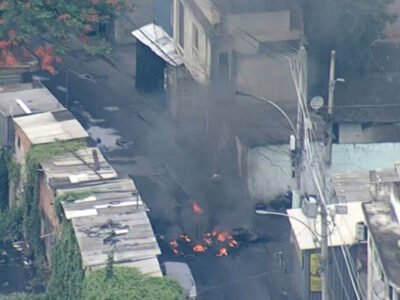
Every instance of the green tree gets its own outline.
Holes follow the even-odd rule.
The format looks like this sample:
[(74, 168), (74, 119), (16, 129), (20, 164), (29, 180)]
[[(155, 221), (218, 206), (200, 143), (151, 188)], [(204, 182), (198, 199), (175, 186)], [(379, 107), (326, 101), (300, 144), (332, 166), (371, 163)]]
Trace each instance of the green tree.
[[(108, 23), (111, 17), (116, 11), (128, 7), (125, 6), (126, 0), (14, 0), (2, 0), (0, 3), (0, 66), (6, 66), (15, 65), (17, 62), (14, 49), (23, 46), (31, 46), (34, 39), (37, 46), (33, 49), (36, 56), (40, 58), (42, 68), (50, 72), (54, 72), (53, 63), (61, 58), (58, 56), (65, 54), (71, 49), (71, 37), (78, 36), (85, 45), (86, 49), (91, 53), (97, 53), (97, 51), (106, 51), (108, 48), (104, 40), (98, 40), (94, 43), (90, 43), (86, 33), (90, 32), (95, 29), (99, 23)], [(44, 41), (50, 41), (50, 45)]]
[(61, 239), (58, 242), (52, 254), (52, 262), (51, 275), (47, 287), (47, 300), (76, 300), (81, 299), (81, 293), (84, 277), (84, 272), (82, 268), (81, 257), (78, 244), (75, 235), (71, 222), (64, 219)]
[(8, 180), (9, 173), (8, 170), (8, 163), (10, 156), (9, 152), (8, 150), (4, 148), (0, 148), (0, 212), (5, 210), (8, 206), (8, 191), (9, 187)]
[(0, 295), (0, 300), (43, 300), (45, 299), (44, 295), (38, 294), (17, 293), (11, 293), (13, 294), (5, 295)]
[[(393, 0), (304, 0), (304, 22), (305, 32), (308, 42), (308, 51), (309, 49), (311, 71), (316, 70), (321, 71), (316, 74), (311, 74), (311, 78), (321, 78), (325, 83), (328, 70), (330, 50), (335, 49), (337, 53), (337, 68), (339, 73), (358, 72), (363, 72), (368, 68), (368, 64), (370, 60), (370, 47), (375, 40), (383, 36), (383, 31), (387, 23), (393, 20), (394, 16), (388, 14), (387, 7)], [(314, 83), (318, 85), (319, 81)]]
[(10, 241), (12, 240), (21, 238), (22, 234), (23, 215), (24, 211), (23, 208), (14, 208), (7, 211), (0, 212), (0, 241), (4, 241), (6, 240)]
[(112, 278), (106, 279), (107, 273), (105, 269), (94, 271), (86, 275), (82, 295), (82, 300), (152, 300), (156, 299), (169, 300), (179, 300), (183, 299), (182, 291), (179, 285), (176, 281), (169, 278), (162, 278), (148, 277), (143, 275), (136, 268), (118, 267), (114, 265)]

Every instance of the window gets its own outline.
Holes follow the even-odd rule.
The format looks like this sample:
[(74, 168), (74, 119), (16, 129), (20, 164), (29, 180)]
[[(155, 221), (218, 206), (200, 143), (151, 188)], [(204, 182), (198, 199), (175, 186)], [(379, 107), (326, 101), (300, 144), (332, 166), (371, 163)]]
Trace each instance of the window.
[(192, 40), (193, 38), (192, 44), (193, 50), (197, 53), (198, 53), (199, 45), (199, 31), (196, 25), (194, 24), (193, 23), (192, 30)]
[(179, 44), (183, 49), (184, 47), (184, 7), (181, 1), (178, 1), (178, 40)]
[(21, 147), (21, 141), (19, 136), (17, 136), (17, 146), (19, 150)]

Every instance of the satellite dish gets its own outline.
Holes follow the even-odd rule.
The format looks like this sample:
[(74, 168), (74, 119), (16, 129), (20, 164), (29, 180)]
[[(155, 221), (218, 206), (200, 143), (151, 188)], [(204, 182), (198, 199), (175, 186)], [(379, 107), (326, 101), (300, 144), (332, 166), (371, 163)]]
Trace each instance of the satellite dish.
[(317, 111), (323, 107), (324, 105), (324, 99), (320, 96), (316, 96), (311, 99), (310, 104), (311, 108), (315, 111)]

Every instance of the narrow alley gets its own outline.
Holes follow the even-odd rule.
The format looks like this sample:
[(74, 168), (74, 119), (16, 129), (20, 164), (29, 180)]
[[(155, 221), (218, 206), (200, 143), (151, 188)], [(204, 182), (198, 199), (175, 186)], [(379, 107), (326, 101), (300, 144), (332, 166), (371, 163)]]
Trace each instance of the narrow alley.
[[(60, 100), (65, 99), (70, 109), (94, 138), (101, 138), (108, 150), (106, 155), (118, 172), (134, 178), (143, 197), (150, 209), (149, 215), (156, 233), (168, 239), (179, 233), (193, 230), (193, 219), (190, 211), (191, 201), (197, 200), (208, 215), (207, 230), (216, 225), (228, 230), (239, 227), (249, 228), (261, 236), (268, 236), (267, 241), (245, 245), (234, 255), (221, 258), (209, 253), (192, 258), (176, 258), (168, 248), (164, 248), (160, 261), (183, 259), (192, 267), (200, 299), (299, 299), (293, 260), (294, 254), (289, 242), (290, 228), (287, 219), (261, 216), (256, 216), (246, 194), (240, 186), (237, 179), (227, 176), (215, 184), (201, 159), (202, 147), (193, 148), (185, 139), (169, 122), (168, 118), (152, 100), (138, 93), (134, 88), (133, 67), (134, 47), (124, 47), (113, 52), (113, 65), (102, 59), (87, 59), (78, 55), (66, 57), (57, 75), (43, 82)], [(285, 254), (285, 266), (279, 265), (276, 256), (280, 250)], [(182, 198), (173, 192), (177, 189), (184, 190)], [(76, 74), (90, 74), (90, 80)], [(70, 72), (67, 87), (65, 75)], [(290, 298), (281, 298), (287, 293)], [(64, 89), (68, 89), (67, 96)]]

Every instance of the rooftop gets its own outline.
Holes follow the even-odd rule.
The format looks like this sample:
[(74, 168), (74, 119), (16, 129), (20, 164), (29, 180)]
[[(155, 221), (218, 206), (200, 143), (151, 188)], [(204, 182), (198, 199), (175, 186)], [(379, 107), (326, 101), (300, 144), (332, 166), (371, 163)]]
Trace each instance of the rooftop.
[(163, 28), (155, 24), (151, 23), (140, 28), (132, 32), (132, 35), (145, 45), (147, 46), (157, 55), (172, 66), (178, 66), (183, 64), (183, 58), (179, 55), (177, 50), (174, 45), (172, 38), (165, 32)]
[[(161, 270), (156, 256), (161, 253), (157, 243), (149, 220), (146, 213), (147, 207), (143, 202), (134, 183), (131, 179), (112, 179), (105, 181), (88, 181), (77, 184), (61, 187), (56, 191), (59, 196), (69, 192), (84, 193), (81, 199), (71, 202), (62, 203), (66, 218), (72, 220), (82, 257), (83, 267), (94, 269), (106, 266), (109, 253), (114, 250), (114, 259), (115, 263), (138, 268), (142, 273), (153, 276), (161, 276)], [(90, 192), (87, 196), (85, 192)]]
[[(92, 210), (92, 214), (85, 214), (84, 216), (72, 218), (72, 222), (82, 256), (83, 268), (97, 268), (107, 264), (108, 256), (112, 250), (114, 253), (114, 263), (120, 264), (137, 266), (144, 274), (156, 276), (161, 276), (161, 272), (156, 256), (162, 253), (161, 252), (158, 245), (151, 225), (146, 213), (141, 206), (138, 207), (131, 198), (124, 199), (118, 198), (121, 204), (118, 207), (112, 206)], [(72, 208), (65, 207), (67, 210)], [(82, 205), (82, 203), (78, 203), (77, 205)]]
[(14, 121), (25, 134), (32, 144), (41, 144), (50, 143), (58, 141), (64, 141), (84, 138), (88, 137), (88, 134), (78, 121), (74, 117), (68, 110), (60, 110), (62, 111), (48, 112), (20, 117), (14, 118)]
[(395, 213), (390, 202), (388, 201), (374, 201), (361, 204), (363, 208), (370, 235), (371, 235), (377, 250), (384, 272), (385, 277), (391, 282), (400, 287), (400, 253), (399, 249), (400, 231), (400, 225), (395, 215)]
[(102, 181), (110, 179), (117, 178), (118, 176), (116, 172), (111, 165), (110, 166), (98, 148), (83, 148), (73, 153), (69, 153), (56, 157), (50, 161), (42, 163), (42, 168), (47, 177), (49, 186), (54, 190), (61, 188), (76, 186), (82, 182), (93, 181)]
[[(329, 223), (329, 236), (328, 243), (330, 247), (345, 245), (351, 245), (359, 242), (356, 238), (356, 226), (358, 222), (364, 222), (364, 215), (361, 206), (362, 202), (351, 202), (347, 204), (348, 211), (347, 214), (336, 214), (334, 221)], [(306, 250), (315, 249), (320, 247), (319, 240), (316, 239), (316, 234), (312, 233), (311, 229), (320, 235), (321, 220), (319, 213), (316, 219), (310, 219), (305, 216), (300, 208), (296, 209), (289, 209), (287, 212), (293, 233), (300, 250)], [(334, 205), (327, 205), (327, 209), (334, 209)], [(308, 228), (300, 222), (307, 224), (309, 228)]]
[(398, 181), (399, 177), (394, 170), (377, 170), (373, 171), (351, 172), (333, 173), (329, 175), (337, 198), (337, 203), (359, 202), (359, 201), (363, 202), (372, 201), (375, 195), (374, 183), (388, 183)]
[(400, 123), (400, 74), (382, 73), (369, 73), (349, 78), (345, 78), (346, 82), (337, 84), (335, 92), (335, 102), (333, 112), (334, 122), (379, 123)]
[(337, 199), (337, 202), (351, 202), (368, 201), (372, 200), (370, 190), (370, 180), (368, 172), (348, 172), (346, 173), (335, 173), (330, 176)]
[(4, 116), (20, 116), (45, 112), (62, 110), (64, 108), (47, 88), (33, 88), (31, 84), (19, 84), (21, 85), (5, 86), (0, 89), (0, 113)]
[(57, 195), (61, 195), (67, 193), (73, 192), (78, 193), (84, 193), (89, 192), (94, 195), (98, 194), (111, 193), (124, 193), (128, 194), (137, 193), (137, 189), (134, 182), (129, 179), (122, 179), (119, 178), (115, 179), (111, 179), (104, 181), (103, 180), (99, 181), (88, 181), (80, 182), (77, 184), (69, 185), (58, 187), (56, 191)]

